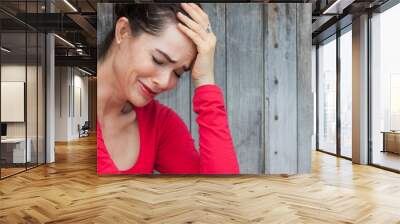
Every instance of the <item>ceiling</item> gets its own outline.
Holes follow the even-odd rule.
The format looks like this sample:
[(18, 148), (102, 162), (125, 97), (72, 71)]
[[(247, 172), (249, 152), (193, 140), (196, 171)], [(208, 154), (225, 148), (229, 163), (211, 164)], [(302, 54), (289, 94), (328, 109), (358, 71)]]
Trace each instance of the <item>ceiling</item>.
[(313, 12), (312, 23), (312, 30), (313, 44), (316, 44), (327, 38), (332, 35), (338, 30), (342, 29), (352, 23), (352, 19), (364, 13), (374, 10), (388, 1), (389, 0), (309, 0), (312, 4)]
[[(55, 42), (56, 66), (61, 65), (78, 66), (95, 74), (97, 52), (96, 37), (97, 15), (96, 10), (97, 4), (97, 0), (51, 0), (52, 13), (49, 13), (50, 7), (46, 9), (46, 1), (28, 0), (1, 0), (0, 5), (0, 21), (2, 33), (2, 45), (13, 50), (6, 55), (8, 59), (15, 62), (23, 60), (26, 55), (28, 60), (36, 56), (37, 49), (32, 40), (37, 33), (50, 32), (56, 33)], [(25, 41), (25, 31), (28, 32), (27, 37)], [(34, 35), (28, 33), (30, 32), (36, 33)], [(3, 51), (1, 55), (5, 55)]]

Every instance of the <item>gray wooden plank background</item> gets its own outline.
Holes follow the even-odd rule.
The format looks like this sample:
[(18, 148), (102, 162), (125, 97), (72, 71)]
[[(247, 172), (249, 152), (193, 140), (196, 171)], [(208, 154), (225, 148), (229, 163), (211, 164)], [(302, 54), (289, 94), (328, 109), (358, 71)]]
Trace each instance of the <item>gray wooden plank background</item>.
[(311, 61), (312, 53), (311, 55), (312, 44), (310, 40), (310, 33), (313, 31), (310, 25), (310, 21), (312, 18), (312, 13), (311, 15), (312, 8), (311, 4), (297, 4), (297, 27), (302, 27), (297, 33), (297, 55), (301, 55), (297, 59), (298, 68), (297, 75), (298, 79), (297, 84), (297, 99), (298, 103), (297, 112), (298, 116), (297, 120), (298, 130), (297, 134), (298, 142), (298, 150), (297, 173), (307, 173), (311, 172), (311, 157), (310, 148), (312, 148), (312, 139), (314, 123), (313, 114), (314, 107), (312, 89), (312, 82)]
[[(313, 101), (311, 87), (311, 4), (291, 3), (202, 3), (203, 8), (209, 16), (213, 30), (218, 39), (215, 57), (215, 74), (216, 82), (224, 91), (225, 103), (229, 118), (229, 123), (240, 165), (241, 173), (248, 174), (256, 174), (265, 173), (270, 174), (285, 173), (290, 174), (311, 172), (311, 141), (313, 122)], [(194, 89), (191, 82), (190, 74), (185, 74), (178, 84), (177, 88), (158, 97), (160, 101), (175, 110), (181, 117), (191, 132), (197, 147), (198, 143), (198, 129), (192, 103)], [(98, 41), (102, 40), (110, 26), (108, 21), (112, 16), (112, 8), (109, 3), (98, 3)]]
[(297, 89), (296, 36), (296, 4), (272, 4), (270, 5), (265, 5), (265, 9), (267, 21), (267, 29), (264, 30), (265, 34), (265, 55), (266, 79), (267, 77), (265, 95), (270, 99), (269, 104), (268, 125), (266, 131), (270, 139), (268, 147), (272, 150), (266, 150), (269, 165), (265, 172), (276, 173), (297, 173)]
[(263, 9), (262, 4), (255, 4), (241, 3), (239, 4), (227, 4), (226, 22), (227, 60), (227, 87), (225, 91), (227, 95), (227, 106), (229, 117), (231, 131), (240, 166), (241, 173), (263, 173), (264, 161), (264, 150), (262, 134), (263, 92), (263, 81), (264, 76), (263, 63)]

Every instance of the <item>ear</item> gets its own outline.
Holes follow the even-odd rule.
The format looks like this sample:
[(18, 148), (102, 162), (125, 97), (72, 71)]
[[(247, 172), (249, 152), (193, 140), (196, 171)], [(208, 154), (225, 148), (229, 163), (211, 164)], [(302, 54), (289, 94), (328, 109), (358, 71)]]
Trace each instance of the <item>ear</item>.
[(128, 35), (131, 35), (131, 31), (129, 21), (126, 17), (121, 17), (117, 20), (115, 30), (115, 40), (117, 44), (119, 44), (123, 41), (122, 40), (128, 37)]

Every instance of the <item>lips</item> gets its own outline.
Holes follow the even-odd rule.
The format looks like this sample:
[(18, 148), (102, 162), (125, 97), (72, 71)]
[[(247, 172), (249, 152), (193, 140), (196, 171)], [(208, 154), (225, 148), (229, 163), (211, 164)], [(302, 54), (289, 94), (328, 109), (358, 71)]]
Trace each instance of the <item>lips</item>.
[(139, 79), (138, 82), (141, 88), (142, 92), (150, 98), (153, 98), (158, 94), (152, 90), (152, 89), (147, 86), (142, 82)]

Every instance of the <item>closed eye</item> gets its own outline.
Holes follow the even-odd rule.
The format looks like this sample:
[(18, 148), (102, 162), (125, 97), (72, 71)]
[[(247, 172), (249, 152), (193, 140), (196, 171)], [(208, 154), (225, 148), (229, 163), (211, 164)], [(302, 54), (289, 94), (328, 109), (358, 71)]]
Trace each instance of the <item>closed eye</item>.
[[(158, 65), (163, 65), (164, 63), (158, 60), (153, 56), (152, 55), (153, 62)], [(182, 74), (178, 74), (178, 73), (174, 71), (174, 75), (178, 78), (182, 78), (181, 77)]]
[(153, 57), (153, 62), (157, 64), (157, 65), (161, 65), (165, 64), (159, 61), (153, 56), (152, 59)]

